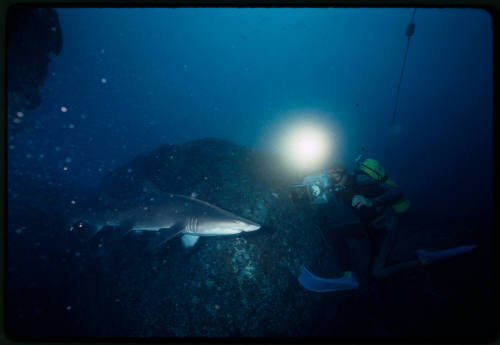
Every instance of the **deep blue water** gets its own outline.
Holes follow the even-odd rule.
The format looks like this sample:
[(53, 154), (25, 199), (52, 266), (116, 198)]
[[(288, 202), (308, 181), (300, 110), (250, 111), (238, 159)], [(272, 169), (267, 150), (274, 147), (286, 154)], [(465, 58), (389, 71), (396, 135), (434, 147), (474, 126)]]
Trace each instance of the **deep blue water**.
[[(415, 16), (416, 31), (411, 40), (390, 151), (385, 153), (406, 41), (405, 31), (413, 9), (58, 9), (64, 40), (63, 51), (49, 64), (49, 77), (42, 89), (42, 105), (29, 114), (25, 130), (15, 138), (9, 152), (9, 167), (40, 173), (43, 180), (91, 187), (106, 173), (138, 154), (166, 143), (179, 143), (206, 136), (221, 137), (242, 145), (268, 148), (268, 139), (279, 135), (273, 125), (296, 114), (327, 117), (334, 124), (335, 158), (349, 162), (356, 156), (361, 146), (365, 146), (369, 155), (379, 158), (414, 201), (428, 201), (431, 191), (434, 208), (453, 213), (457, 207), (491, 203), (492, 175), (492, 43), (491, 18), (486, 11), (469, 9), (419, 9)], [(466, 195), (466, 202), (454, 202)]]
[[(49, 65), (49, 76), (41, 89), (42, 105), (25, 113), (22, 132), (9, 134), (8, 161), (9, 188), (21, 176), (27, 177), (35, 184), (51, 184), (70, 194), (94, 191), (103, 176), (136, 156), (165, 144), (178, 144), (205, 137), (219, 137), (241, 145), (276, 152), (273, 142), (282, 132), (281, 124), (298, 116), (328, 120), (334, 139), (333, 158), (351, 164), (363, 146), (369, 156), (379, 159), (412, 201), (415, 219), (428, 218), (428, 222), (463, 219), (473, 224), (491, 224), (493, 179), (492, 19), (486, 11), (471, 9), (417, 9), (415, 17), (416, 30), (412, 38), (401, 88), (395, 127), (390, 125), (407, 40), (405, 30), (414, 9), (202, 9), (57, 9), (63, 34), (63, 50)], [(30, 202), (29, 191), (17, 188), (18, 197), (8, 207), (20, 207)], [(485, 225), (483, 236), (488, 237), (490, 229)]]

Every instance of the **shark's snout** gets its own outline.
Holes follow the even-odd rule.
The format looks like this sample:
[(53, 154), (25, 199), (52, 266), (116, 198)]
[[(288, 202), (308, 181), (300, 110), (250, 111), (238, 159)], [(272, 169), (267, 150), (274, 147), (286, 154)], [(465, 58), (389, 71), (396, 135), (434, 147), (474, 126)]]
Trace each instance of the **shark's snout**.
[(235, 220), (234, 219), (233, 226), (240, 231), (245, 232), (249, 232), (254, 231), (260, 229), (261, 225), (257, 223), (247, 219), (241, 217), (237, 217), (239, 218)]
[(254, 231), (260, 229), (261, 226), (259, 224), (255, 223), (251, 224), (250, 224), (246, 226), (244, 230), (245, 232), (249, 232)]

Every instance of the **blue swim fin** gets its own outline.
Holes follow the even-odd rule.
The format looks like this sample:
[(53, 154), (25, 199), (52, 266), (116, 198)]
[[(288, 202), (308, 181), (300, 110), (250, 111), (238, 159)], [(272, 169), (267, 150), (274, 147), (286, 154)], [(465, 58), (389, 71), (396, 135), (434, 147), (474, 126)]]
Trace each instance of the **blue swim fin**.
[(466, 246), (461, 246), (444, 250), (433, 251), (421, 250), (417, 250), (417, 254), (418, 258), (423, 264), (428, 264), (440, 260), (461, 254), (472, 250), (476, 248), (476, 245), (468, 245)]
[(327, 292), (347, 290), (357, 289), (359, 285), (355, 278), (352, 275), (352, 273), (348, 272), (343, 276), (339, 278), (325, 278), (319, 277), (313, 274), (302, 265), (301, 271), (298, 277), (298, 281), (304, 288), (310, 291), (317, 292)]

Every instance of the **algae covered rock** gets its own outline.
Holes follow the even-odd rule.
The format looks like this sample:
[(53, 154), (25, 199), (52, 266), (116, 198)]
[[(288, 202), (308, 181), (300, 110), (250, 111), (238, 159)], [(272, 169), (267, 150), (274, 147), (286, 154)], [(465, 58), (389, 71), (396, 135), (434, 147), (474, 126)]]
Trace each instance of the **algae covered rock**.
[[(166, 145), (137, 158), (106, 176), (101, 185), (99, 196), (102, 202), (107, 199), (140, 197), (151, 183), (162, 191), (193, 196), (260, 223), (263, 228), (254, 232), (222, 237), (203, 237), (193, 249), (185, 250), (176, 239), (167, 242), (159, 251), (152, 253), (142, 252), (116, 270), (116, 265), (108, 268), (119, 286), (120, 299), (126, 302), (128, 316), (135, 322), (149, 324), (138, 335), (223, 336), (241, 335), (245, 336), (300, 335), (302, 327), (314, 317), (314, 309), (309, 308), (310, 299), (319, 299), (299, 287), (296, 278), (301, 264), (317, 261), (323, 250), (320, 236), (315, 227), (315, 212), (306, 206), (299, 206), (292, 203), (289, 192), (291, 185), (300, 182), (299, 177), (285, 168), (274, 155), (249, 149), (221, 139), (207, 138), (179, 145)], [(131, 252), (125, 248), (124, 256)]]

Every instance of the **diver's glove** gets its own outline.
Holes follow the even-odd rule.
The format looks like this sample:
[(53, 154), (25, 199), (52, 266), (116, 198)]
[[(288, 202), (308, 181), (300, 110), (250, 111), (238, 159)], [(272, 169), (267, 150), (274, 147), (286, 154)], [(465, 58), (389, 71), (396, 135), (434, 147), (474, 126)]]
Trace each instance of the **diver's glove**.
[(362, 195), (355, 195), (352, 200), (352, 206), (356, 208), (359, 208), (364, 205), (364, 206), (371, 207), (373, 206), (373, 202), (368, 198), (367, 198)]

